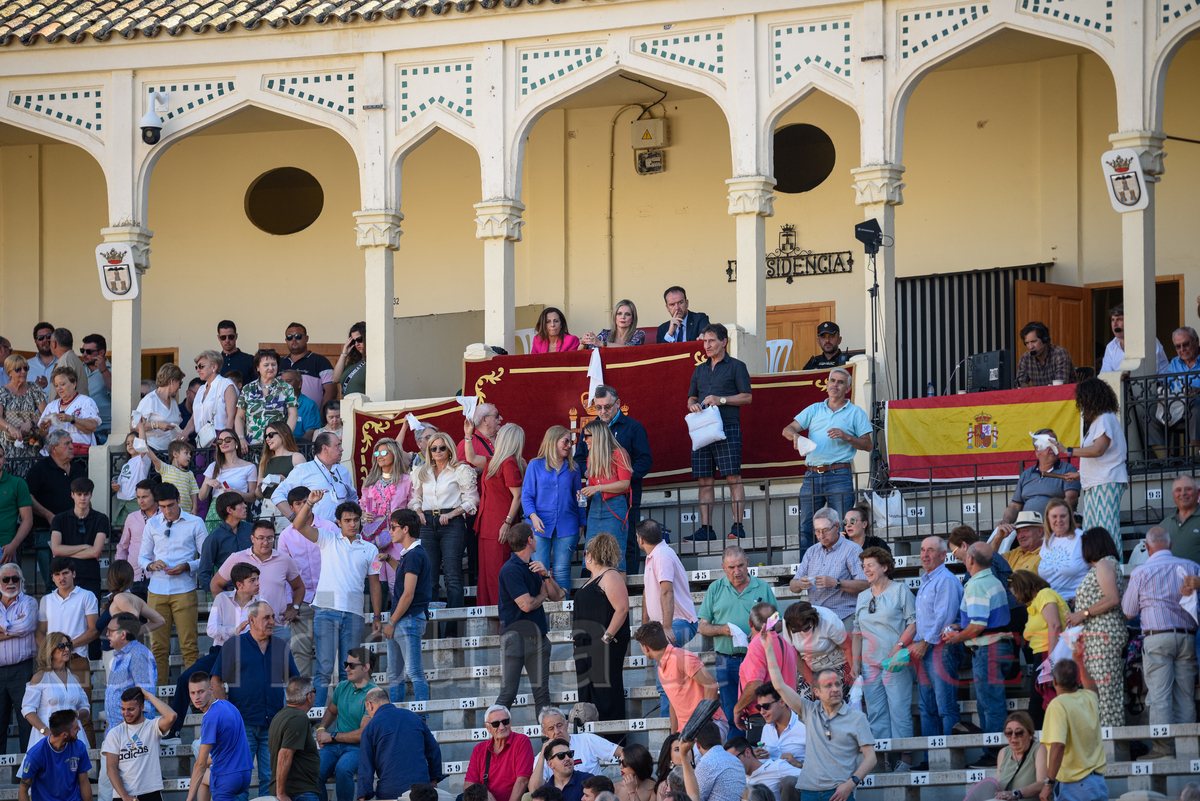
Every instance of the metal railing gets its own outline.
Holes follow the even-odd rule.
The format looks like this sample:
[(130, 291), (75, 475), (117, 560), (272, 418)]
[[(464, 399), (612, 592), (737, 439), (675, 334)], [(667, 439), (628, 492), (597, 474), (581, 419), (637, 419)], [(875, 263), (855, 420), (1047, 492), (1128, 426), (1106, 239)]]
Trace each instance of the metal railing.
[[(1124, 420), (1130, 445), (1128, 455), (1128, 468), (1131, 473), (1159, 473), (1167, 471), (1194, 471), (1200, 464), (1200, 448), (1193, 443), (1200, 441), (1200, 374), (1176, 375), (1129, 376), (1122, 381)], [(1135, 432), (1140, 446), (1133, 445)]]

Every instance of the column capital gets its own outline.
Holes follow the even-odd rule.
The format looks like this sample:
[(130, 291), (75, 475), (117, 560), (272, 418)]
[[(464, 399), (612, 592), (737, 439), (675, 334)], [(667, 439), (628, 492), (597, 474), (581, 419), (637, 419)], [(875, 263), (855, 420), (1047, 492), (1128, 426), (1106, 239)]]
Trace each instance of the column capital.
[(149, 267), (150, 242), (154, 232), (133, 224), (128, 226), (117, 226), (100, 229), (104, 244), (128, 244), (133, 254), (135, 266), (140, 273), (144, 273)]
[(483, 240), (493, 240), (498, 239), (516, 242), (522, 240), (521, 227), (526, 223), (521, 219), (525, 207), (523, 203), (509, 199), (500, 199), (474, 204), (477, 214), (475, 219), (477, 226), (476, 238)]
[(1110, 134), (1109, 140), (1114, 149), (1121, 148), (1133, 149), (1138, 155), (1144, 173), (1148, 181), (1157, 181), (1165, 171), (1163, 160), (1167, 154), (1163, 150), (1163, 146), (1166, 140), (1166, 136), (1163, 132), (1153, 131), (1132, 131)]
[(855, 178), (854, 185), (856, 195), (855, 200), (857, 205), (864, 206), (881, 204), (892, 205), (903, 204), (902, 191), (905, 185), (900, 179), (906, 168), (896, 164), (885, 164), (862, 167), (850, 171)]
[(401, 222), (404, 218), (400, 212), (391, 210), (364, 210), (352, 213), (358, 223), (355, 227), (357, 244), (360, 249), (383, 247), (389, 250), (397, 250), (399, 246), (399, 239), (402, 234)]
[(753, 215), (765, 217), (773, 216), (773, 202), (775, 198), (773, 191), (776, 182), (774, 178), (769, 176), (749, 176), (727, 179), (729, 207), (728, 212), (732, 216), (745, 215)]

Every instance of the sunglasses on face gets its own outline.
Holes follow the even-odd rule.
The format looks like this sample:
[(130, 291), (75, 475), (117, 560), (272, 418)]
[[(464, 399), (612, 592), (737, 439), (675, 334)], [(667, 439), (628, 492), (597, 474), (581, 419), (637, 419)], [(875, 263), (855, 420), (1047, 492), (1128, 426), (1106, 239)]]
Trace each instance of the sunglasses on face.
[(856, 525), (865, 521), (861, 521), (856, 519), (844, 519), (841, 523), (845, 526)]
[(387, 455), (388, 455), (389, 452), (385, 450), (381, 451), (376, 451), (373, 455), (377, 458)]
[(227, 444), (234, 443), (236, 440), (230, 437), (223, 437), (216, 440), (218, 444)]
[(769, 711), (777, 703), (777, 702), (761, 703), (757, 704), (760, 711)]
[(73, 643), (69, 640), (65, 640), (61, 642), (55, 647), (59, 650), (64, 650), (69, 651), (73, 649)]
[(42, 335), (35, 336), (37, 341), (42, 341), (47, 340), (51, 338), (51, 334), (46, 334)]
[(589, 440), (591, 439), (593, 435), (591, 434), (583, 434), (582, 436), (584, 440)]
[(279, 437), (280, 435), (276, 432), (271, 431), (273, 432), (269, 432), (265, 435), (265, 439), (270, 439), (274, 437)]
[(449, 450), (448, 447), (441, 445), (437, 446), (433, 446), (429, 448), (429, 452), (433, 453), (442, 452), (446, 452)]
[(28, 373), (30, 367), (26, 366), (22, 366), (20, 367), (14, 368), (13, 372), (23, 372)]
[(6, 576), (0, 579), (0, 583), (7, 584), (20, 584), (20, 578), (16, 576)]
[(1005, 736), (1009, 738), (1013, 738), (1025, 736), (1028, 733), (1022, 729), (1017, 729), (1015, 730), (1005, 730), (1004, 732)]
[(362, 338), (351, 338), (351, 343), (354, 344), (359, 344), (363, 342)]
[(343, 667), (347, 670), (363, 666), (359, 663), (356, 663), (348, 661), (343, 663)]
[(81, 348), (80, 351), (81, 355), (93, 355), (99, 352), (97, 349), (91, 349)]
[(301, 334), (296, 334), (292, 335), (286, 335), (285, 338), (288, 341), (297, 341), (303, 339), (305, 335)]
[(222, 335), (218, 335), (218, 339), (221, 341), (229, 341), (238, 339), (238, 334), (234, 333), (235, 334)]
[(511, 720), (510, 718), (504, 718), (496, 721), (488, 722), (488, 726), (499, 729), (498, 728), (509, 725)]
[[(552, 759), (573, 759), (574, 755), (574, 751), (569, 750), (550, 755)], [(625, 761), (621, 759), (621, 765), (624, 766), (625, 765)]]

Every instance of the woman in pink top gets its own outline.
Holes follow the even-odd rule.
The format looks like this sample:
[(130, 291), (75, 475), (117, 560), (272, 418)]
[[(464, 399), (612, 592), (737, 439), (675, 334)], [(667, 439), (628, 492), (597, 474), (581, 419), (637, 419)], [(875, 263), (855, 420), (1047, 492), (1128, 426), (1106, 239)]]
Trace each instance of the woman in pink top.
[[(396, 439), (386, 438), (376, 442), (373, 451), (374, 462), (364, 481), (360, 501), (363, 511), (362, 537), (380, 549), (381, 557), (390, 554), (398, 560), (402, 553), (402, 547), (393, 543), (387, 524), (391, 512), (407, 507), (412, 489), (410, 476), (411, 456), (403, 452)], [(391, 587), (394, 571), (385, 561), (379, 560), (380, 580), (386, 586)]]
[(569, 333), (565, 317), (559, 309), (552, 307), (547, 307), (542, 312), (535, 326), (535, 333), (533, 337), (530, 350), (531, 354), (540, 354), (579, 350), (580, 346), (579, 338)]
[[(778, 610), (774, 605), (764, 602), (755, 605), (751, 610), (748, 621), (752, 631), (746, 654), (739, 671), (739, 697), (734, 708), (734, 716), (737, 721), (758, 714), (755, 691), (761, 684), (770, 682), (765, 646), (760, 634), (767, 622)], [(793, 646), (777, 633), (781, 625), (777, 622), (768, 635), (783, 675), (790, 689), (796, 687), (797, 663), (797, 653)]]

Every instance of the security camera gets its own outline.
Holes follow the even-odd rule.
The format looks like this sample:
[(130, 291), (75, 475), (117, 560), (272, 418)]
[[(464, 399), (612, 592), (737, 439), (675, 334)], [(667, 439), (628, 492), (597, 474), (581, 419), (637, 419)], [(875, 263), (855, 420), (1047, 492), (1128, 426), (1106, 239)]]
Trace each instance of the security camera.
[(142, 139), (145, 144), (153, 146), (159, 142), (163, 123), (161, 115), (167, 113), (168, 96), (164, 93), (152, 92), (149, 99), (151, 107), (141, 119), (140, 126), (142, 133)]

